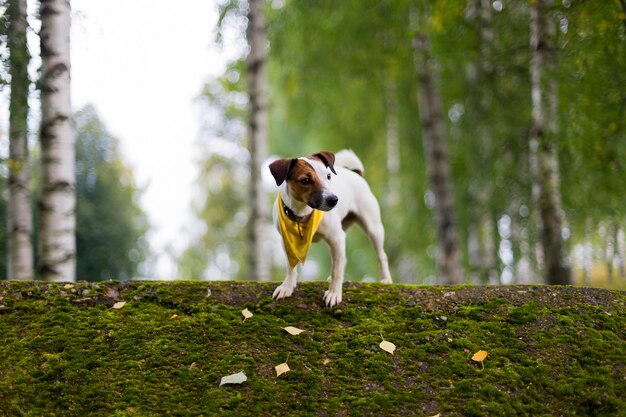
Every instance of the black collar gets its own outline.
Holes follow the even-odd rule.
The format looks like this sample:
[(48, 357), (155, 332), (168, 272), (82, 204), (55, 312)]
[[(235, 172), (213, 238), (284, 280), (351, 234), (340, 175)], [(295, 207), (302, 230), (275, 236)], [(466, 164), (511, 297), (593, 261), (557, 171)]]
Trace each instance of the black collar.
[(284, 199), (283, 201), (281, 197), (283, 209), (285, 214), (289, 219), (298, 223), (304, 222), (306, 220), (307, 216), (299, 216), (295, 214), (295, 212), (284, 203)]

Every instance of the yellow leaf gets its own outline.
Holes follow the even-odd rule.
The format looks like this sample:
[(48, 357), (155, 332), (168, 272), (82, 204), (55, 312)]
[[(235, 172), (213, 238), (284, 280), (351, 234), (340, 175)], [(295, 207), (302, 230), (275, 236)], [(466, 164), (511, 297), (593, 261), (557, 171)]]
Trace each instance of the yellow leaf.
[(244, 317), (244, 322), (247, 319), (252, 317), (253, 316), (253, 312), (252, 314), (246, 307), (241, 313)]
[(276, 366), (275, 368), (277, 375), (276, 375), (277, 377), (291, 370), (286, 362)]
[(323, 360), (323, 365), (326, 365), (330, 363), (331, 361), (330, 359), (326, 358)]
[(290, 334), (293, 335), (298, 335), (303, 332), (305, 331), (303, 330), (292, 326), (288, 326), (283, 329), (286, 331)]
[(113, 305), (112, 308), (115, 309), (120, 309), (124, 307), (126, 303), (126, 302), (121, 301), (123, 302), (118, 302)]
[(487, 358), (488, 354), (488, 352), (484, 350), (480, 350), (474, 354), (471, 359), (474, 361), (478, 362), (482, 362)]
[(487, 358), (488, 354), (488, 352), (483, 350), (480, 350), (474, 354), (471, 359), (474, 361), (481, 363), (482, 369), (484, 369), (484, 365), (483, 361)]
[(66, 284), (62, 287), (65, 289), (70, 289), (74, 287), (74, 285), (72, 284), (68, 284), (70, 283)]
[(392, 343), (388, 341), (383, 340), (379, 345), (381, 349), (391, 354), (393, 354), (396, 348), (395, 344)]
[(170, 318), (170, 320), (177, 320), (179, 316), (177, 314), (173, 314)]

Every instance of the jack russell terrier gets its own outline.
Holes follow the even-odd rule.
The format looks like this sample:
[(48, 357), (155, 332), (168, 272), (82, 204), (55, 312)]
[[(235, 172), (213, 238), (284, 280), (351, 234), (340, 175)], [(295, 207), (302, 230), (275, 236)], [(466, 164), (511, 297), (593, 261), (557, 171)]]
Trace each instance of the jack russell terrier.
[(384, 229), (382, 224), (379, 205), (363, 176), (364, 170), (362, 162), (351, 150), (344, 150), (335, 154), (325, 151), (306, 157), (278, 159), (268, 166), (280, 190), (273, 209), (273, 219), (282, 237), (288, 260), (287, 274), (282, 284), (275, 289), (272, 298), (279, 299), (291, 296), (297, 284), (297, 264), (305, 262), (310, 243), (324, 238), (331, 250), (332, 266), (329, 289), (325, 293), (323, 298), (327, 307), (332, 307), (342, 302), (342, 285), (346, 260), (345, 249), (346, 229), (356, 222), (367, 234), (375, 249), (380, 267), (381, 283), (392, 283), (386, 254), (383, 247), (384, 241)]

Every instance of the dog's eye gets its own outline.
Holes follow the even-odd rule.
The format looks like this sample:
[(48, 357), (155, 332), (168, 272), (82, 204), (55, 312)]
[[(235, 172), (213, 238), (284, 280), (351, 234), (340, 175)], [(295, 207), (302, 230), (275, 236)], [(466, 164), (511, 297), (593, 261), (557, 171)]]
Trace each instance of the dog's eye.
[(311, 182), (310, 178), (306, 177), (306, 178), (301, 179), (299, 182), (304, 185), (307, 185), (311, 183)]
[(327, 175), (327, 179), (330, 180), (331, 180), (331, 175), (329, 172)]

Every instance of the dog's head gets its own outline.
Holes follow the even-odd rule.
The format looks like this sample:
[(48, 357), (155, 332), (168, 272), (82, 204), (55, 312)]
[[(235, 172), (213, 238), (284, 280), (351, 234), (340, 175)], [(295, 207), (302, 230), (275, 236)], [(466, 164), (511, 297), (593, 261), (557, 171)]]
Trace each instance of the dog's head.
[(278, 187), (286, 182), (286, 190), (290, 198), (304, 203), (312, 208), (328, 212), (338, 204), (338, 198), (331, 190), (330, 186), (332, 174), (336, 174), (334, 167), (335, 156), (332, 152), (324, 151), (302, 158), (288, 158), (276, 160), (269, 167)]

